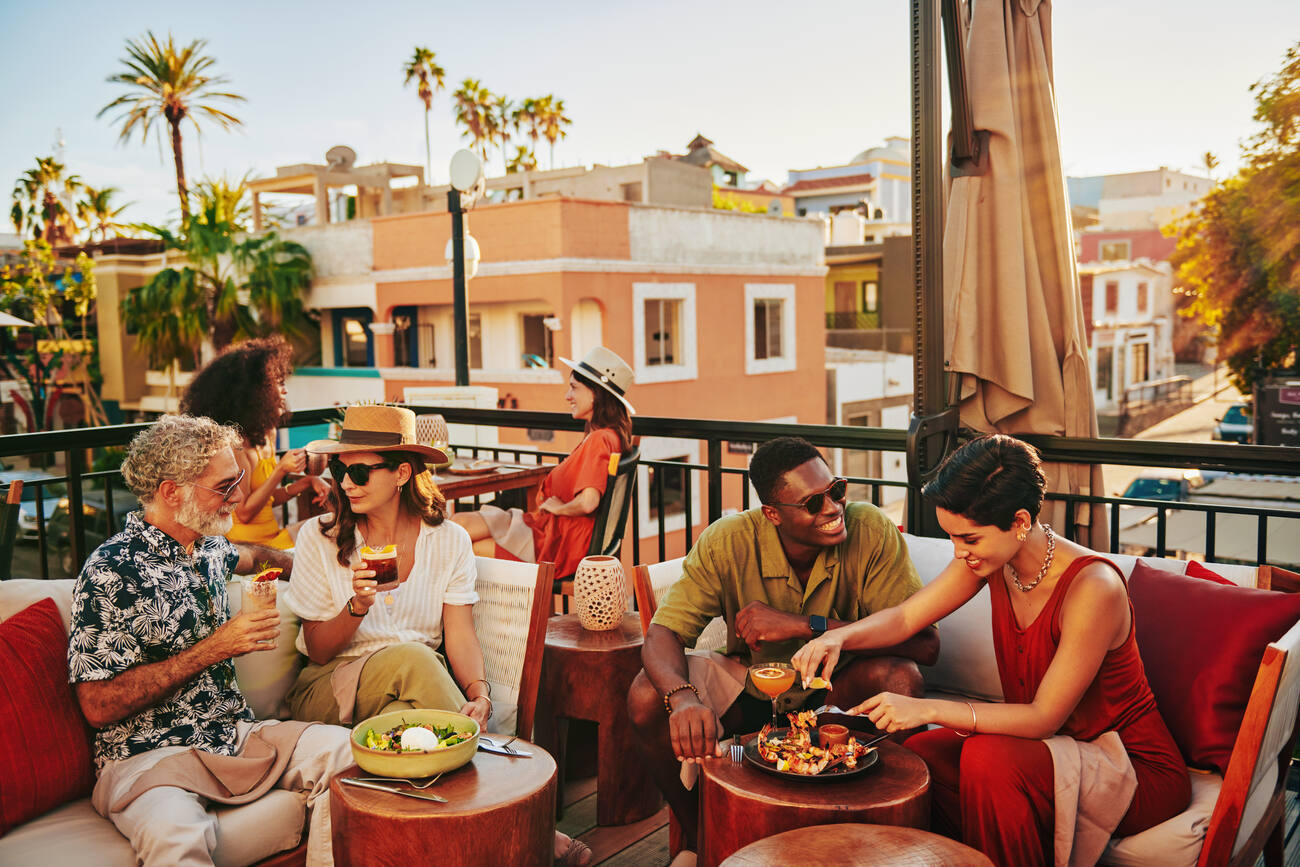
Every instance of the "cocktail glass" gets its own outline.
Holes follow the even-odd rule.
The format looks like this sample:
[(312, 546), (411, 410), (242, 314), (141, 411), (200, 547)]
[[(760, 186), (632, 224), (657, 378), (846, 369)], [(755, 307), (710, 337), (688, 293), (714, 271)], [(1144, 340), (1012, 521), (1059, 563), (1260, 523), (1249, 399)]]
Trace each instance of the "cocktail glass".
[[(255, 611), (274, 610), (276, 606), (278, 578), (282, 571), (278, 569), (266, 569), (257, 575), (245, 579), (243, 587), (243, 606), (246, 610)], [(276, 643), (274, 640), (263, 642), (269, 647), (274, 647)]]
[(786, 662), (768, 662), (750, 665), (749, 676), (756, 687), (772, 700), (772, 725), (774, 729), (780, 727), (777, 705), (777, 698), (793, 685), (796, 673), (791, 664)]
[(376, 592), (387, 592), (384, 600), (386, 604), (392, 605), (394, 600), (391, 591), (397, 587), (399, 581), (398, 570), (397, 549), (395, 545), (390, 545), (378, 551), (365, 546), (359, 552), (364, 565), (375, 573), (373, 578), (377, 583)]

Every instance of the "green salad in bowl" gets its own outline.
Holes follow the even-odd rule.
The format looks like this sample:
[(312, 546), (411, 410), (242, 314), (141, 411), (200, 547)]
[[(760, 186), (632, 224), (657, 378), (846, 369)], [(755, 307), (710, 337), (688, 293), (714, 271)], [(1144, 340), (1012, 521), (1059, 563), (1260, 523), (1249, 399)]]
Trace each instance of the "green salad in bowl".
[(410, 709), (381, 714), (360, 722), (352, 730), (352, 749), (357, 765), (369, 773), (396, 778), (411, 778), (428, 776), (456, 769), (470, 761), (477, 747), (479, 728), (476, 722), (468, 716), (454, 712), (429, 709)]

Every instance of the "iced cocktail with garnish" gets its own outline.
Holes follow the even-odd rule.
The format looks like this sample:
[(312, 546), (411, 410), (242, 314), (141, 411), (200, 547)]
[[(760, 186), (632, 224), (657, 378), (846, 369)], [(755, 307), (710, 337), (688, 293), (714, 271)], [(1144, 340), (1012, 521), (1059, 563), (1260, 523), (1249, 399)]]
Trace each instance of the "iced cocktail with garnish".
[(245, 579), (244, 588), (244, 607), (255, 611), (276, 609), (278, 579), (284, 570), (280, 568), (269, 567), (264, 568), (255, 575)]
[(770, 662), (751, 665), (749, 669), (750, 679), (758, 689), (772, 700), (772, 728), (779, 728), (777, 705), (777, 698), (793, 685), (796, 673), (791, 664), (786, 662)]
[(397, 553), (397, 546), (393, 544), (377, 549), (373, 549), (367, 546), (360, 549), (360, 556), (366, 568), (374, 572), (373, 580), (377, 582), (377, 590), (386, 590), (396, 586), (398, 582)]

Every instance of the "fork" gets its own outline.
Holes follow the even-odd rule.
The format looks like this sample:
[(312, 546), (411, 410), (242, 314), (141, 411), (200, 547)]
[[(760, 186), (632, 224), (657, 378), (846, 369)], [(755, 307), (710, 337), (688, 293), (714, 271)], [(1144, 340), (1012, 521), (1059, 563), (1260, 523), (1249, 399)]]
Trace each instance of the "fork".
[(502, 743), (498, 743), (484, 736), (480, 735), (480, 739), (489, 745), (495, 747), (513, 755), (519, 755), (517, 750), (510, 746), (517, 738), (517, 736), (512, 737), (508, 740)]
[(737, 763), (743, 762), (744, 748), (739, 740), (738, 736), (734, 736), (729, 752), (732, 762)]
[(444, 774), (440, 773), (431, 777), (423, 778), (399, 778), (377, 777), (360, 777), (354, 778), (364, 781), (382, 783), (406, 783), (417, 789), (426, 789), (438, 780)]

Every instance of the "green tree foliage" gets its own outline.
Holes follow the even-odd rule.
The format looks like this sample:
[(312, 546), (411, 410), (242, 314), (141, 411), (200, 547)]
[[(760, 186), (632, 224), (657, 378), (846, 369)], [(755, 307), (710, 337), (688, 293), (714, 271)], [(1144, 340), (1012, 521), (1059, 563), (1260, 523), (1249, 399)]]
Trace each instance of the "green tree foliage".
[(1226, 361), (1236, 386), (1248, 392), (1257, 378), (1256, 369), (1296, 367), (1300, 335), (1300, 45), (1289, 48), (1279, 73), (1252, 86), (1256, 104), (1254, 116), (1263, 129), (1243, 147), (1244, 165), (1236, 175), (1221, 180), (1201, 201), (1197, 211), (1176, 225), (1177, 248), (1172, 260), (1179, 281), (1194, 298), (1188, 310), (1217, 333), (1220, 359)]
[(80, 320), (82, 336), (86, 336), (86, 320), (97, 296), (93, 262), (81, 252), (71, 264), (56, 259), (48, 242), (39, 238), (25, 243), (23, 253), (16, 263), (0, 267), (0, 309), (33, 323), (30, 340), (18, 341), (7, 351), (4, 364), (10, 376), (23, 380), (28, 387), (33, 415), (38, 428), (44, 425), (54, 377), (62, 368), (66, 353), (72, 351), (79, 355), (78, 363), (85, 364), (96, 355), (93, 340), (72, 341), (64, 323), (64, 312), (70, 312)]
[(233, 187), (224, 179), (199, 183), (194, 211), (181, 236), (159, 226), (143, 227), (163, 241), (165, 248), (183, 254), (185, 266), (162, 269), (143, 286), (131, 292), (122, 300), (122, 315), (128, 327), (136, 331), (140, 345), (155, 368), (169, 367), (173, 361), (197, 364), (205, 350), (218, 350), (237, 339), (280, 333), (293, 338), (303, 336), (312, 323), (302, 295), (310, 285), (312, 270), (310, 254), (301, 244), (280, 238), (274, 231), (253, 237), (244, 233), (246, 187), (242, 182)]
[(69, 205), (73, 196), (85, 188), (77, 174), (66, 174), (66, 166), (51, 157), (37, 157), (35, 168), (27, 170), (16, 182), (12, 194), (11, 221), (20, 235), (27, 234), (53, 244), (70, 244), (77, 233), (77, 226)]
[(185, 177), (181, 125), (187, 118), (200, 133), (199, 118), (213, 121), (226, 130), (241, 125), (242, 120), (213, 105), (217, 100), (242, 101), (245, 97), (217, 89), (228, 82), (225, 77), (210, 74), (215, 60), (203, 53), (207, 40), (195, 40), (184, 46), (178, 46), (171, 35), (163, 41), (148, 31), (144, 37), (126, 42), (126, 57), (122, 59), (123, 71), (108, 77), (107, 82), (127, 87), (127, 91), (102, 108), (97, 116), (119, 109), (120, 139), (126, 142), (137, 129), (145, 142), (154, 130), (161, 137), (164, 123), (170, 136), (183, 226), (189, 219), (189, 196)]
[(88, 239), (93, 240), (97, 231), (100, 241), (106, 241), (110, 231), (115, 232), (129, 227), (117, 220), (128, 205), (115, 206), (113, 201), (119, 190), (112, 186), (100, 188), (85, 186), (82, 190), (82, 195), (76, 204), (77, 217), (81, 221)]

